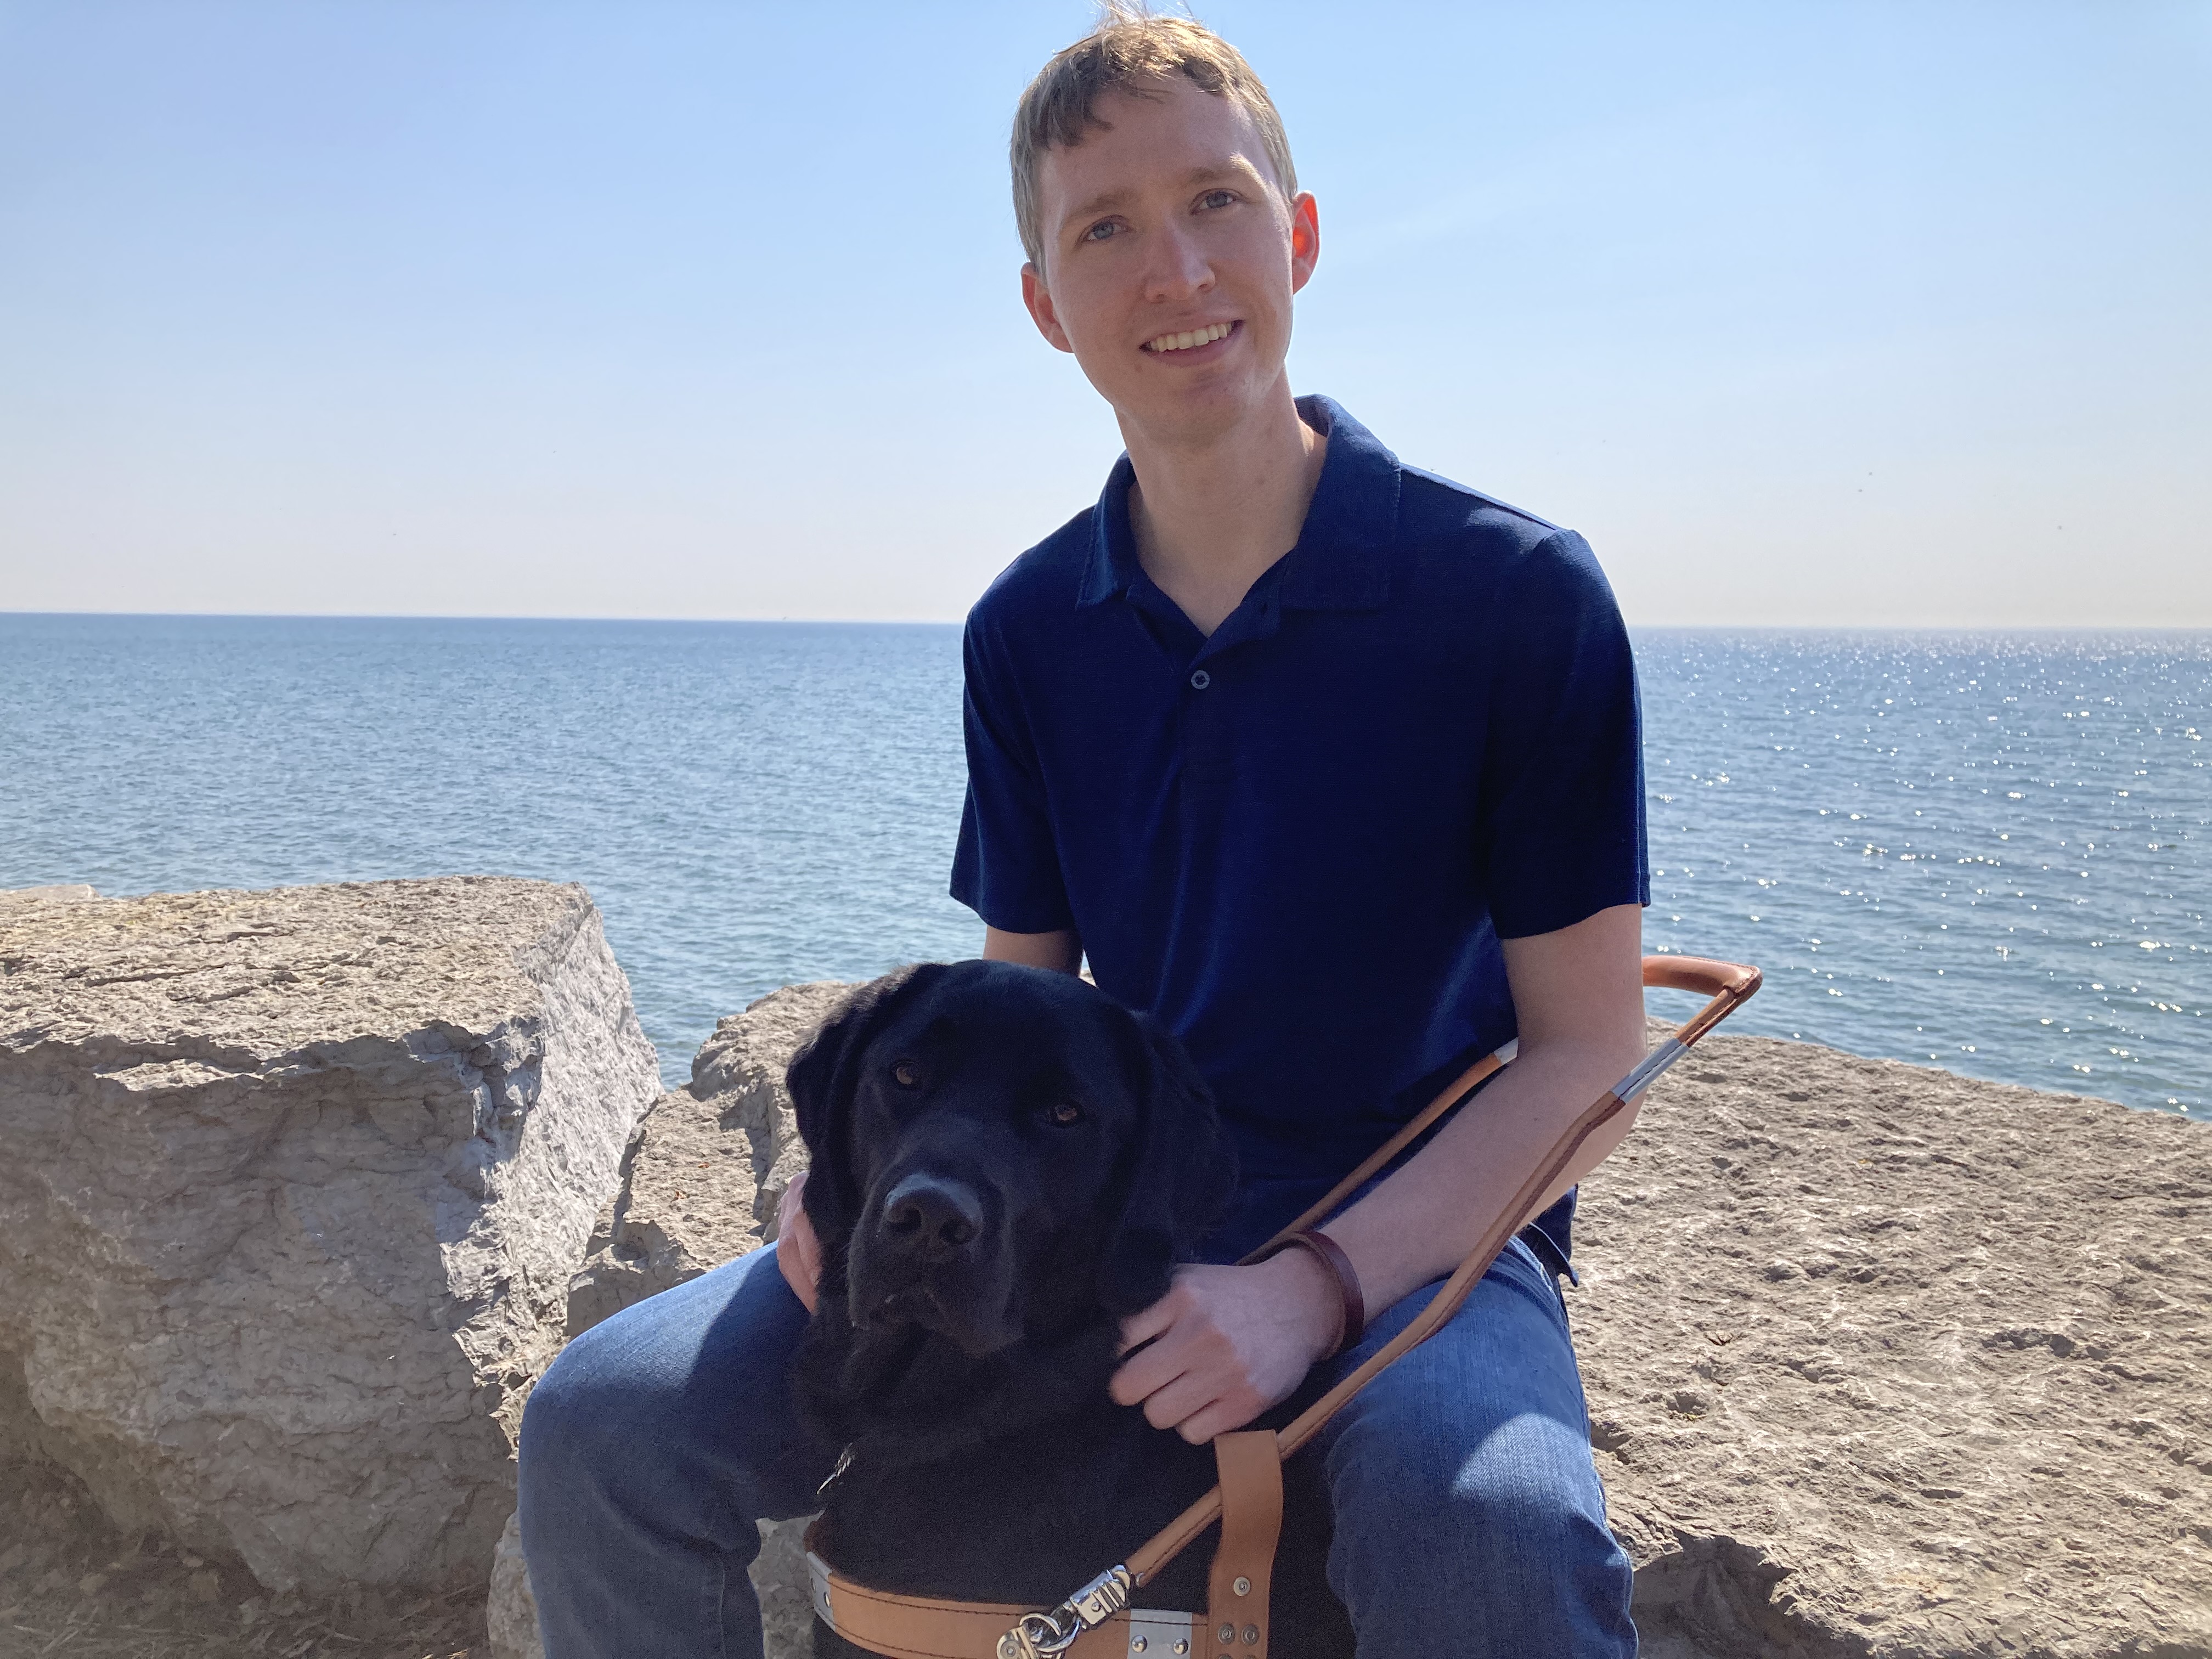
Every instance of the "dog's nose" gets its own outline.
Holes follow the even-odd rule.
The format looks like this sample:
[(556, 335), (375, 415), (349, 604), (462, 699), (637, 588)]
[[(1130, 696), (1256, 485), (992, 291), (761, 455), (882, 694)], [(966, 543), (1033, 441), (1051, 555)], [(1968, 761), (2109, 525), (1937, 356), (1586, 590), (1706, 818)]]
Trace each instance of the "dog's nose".
[(899, 1181), (884, 1200), (879, 1231), (890, 1245), (928, 1262), (942, 1262), (961, 1253), (980, 1233), (983, 1221), (981, 1206), (975, 1193), (962, 1182), (918, 1171)]

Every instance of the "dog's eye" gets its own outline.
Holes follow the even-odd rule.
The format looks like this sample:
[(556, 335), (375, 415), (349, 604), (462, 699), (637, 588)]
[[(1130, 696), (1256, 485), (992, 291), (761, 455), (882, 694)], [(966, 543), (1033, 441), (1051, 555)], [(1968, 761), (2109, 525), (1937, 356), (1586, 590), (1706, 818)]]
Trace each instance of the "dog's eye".
[(920, 1085), (921, 1074), (918, 1064), (911, 1060), (902, 1060), (892, 1066), (892, 1075), (897, 1084), (905, 1088), (912, 1088)]
[(1062, 1102), (1049, 1108), (1048, 1115), (1054, 1124), (1060, 1127), (1071, 1127), (1081, 1121), (1085, 1115), (1079, 1107), (1070, 1103)]

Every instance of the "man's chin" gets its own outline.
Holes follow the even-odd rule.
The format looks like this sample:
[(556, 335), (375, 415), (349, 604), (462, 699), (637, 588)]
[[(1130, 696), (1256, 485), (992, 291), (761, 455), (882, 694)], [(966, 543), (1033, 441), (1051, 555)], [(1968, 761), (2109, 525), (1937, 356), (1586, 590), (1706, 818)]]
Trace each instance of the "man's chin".
[(1224, 364), (1224, 374), (1193, 373), (1187, 384), (1133, 388), (1127, 403), (1115, 402), (1116, 414), (1155, 441), (1181, 448), (1206, 448), (1265, 411), (1270, 388), (1253, 385), (1248, 377)]

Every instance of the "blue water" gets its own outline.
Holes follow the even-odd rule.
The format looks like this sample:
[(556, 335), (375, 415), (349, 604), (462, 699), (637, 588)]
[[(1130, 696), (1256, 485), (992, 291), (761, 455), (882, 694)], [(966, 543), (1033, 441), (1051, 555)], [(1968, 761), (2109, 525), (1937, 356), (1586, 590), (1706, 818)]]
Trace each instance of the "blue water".
[[(672, 1081), (720, 1015), (792, 979), (868, 976), (903, 960), (972, 952), (980, 927), (943, 893), (961, 799), (957, 629), (944, 626), (0, 617), (0, 886), (84, 881), (112, 893), (483, 871), (582, 881), (592, 890)], [(1935, 635), (1686, 631), (1639, 633), (1655, 873), (1649, 946), (1737, 957), (1766, 968), (1769, 986), (1732, 1026), (2212, 1118), (2212, 634)]]

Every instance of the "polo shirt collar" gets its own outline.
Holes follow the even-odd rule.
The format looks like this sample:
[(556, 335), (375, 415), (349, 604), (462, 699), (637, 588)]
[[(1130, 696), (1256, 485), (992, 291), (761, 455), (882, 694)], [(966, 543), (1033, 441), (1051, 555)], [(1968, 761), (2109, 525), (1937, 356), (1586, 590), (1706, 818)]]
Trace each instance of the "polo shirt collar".
[[(1279, 564), (1281, 605), (1311, 610), (1356, 610), (1376, 608), (1389, 598), (1390, 551), (1395, 539), (1401, 478), (1397, 458), (1330, 398), (1313, 395), (1297, 400), (1302, 416), (1330, 441), (1323, 468), (1297, 544)], [(1141, 572), (1127, 501), (1134, 469), (1126, 453), (1114, 466), (1092, 517), (1091, 549), (1078, 604), (1091, 606), (1126, 593)]]

